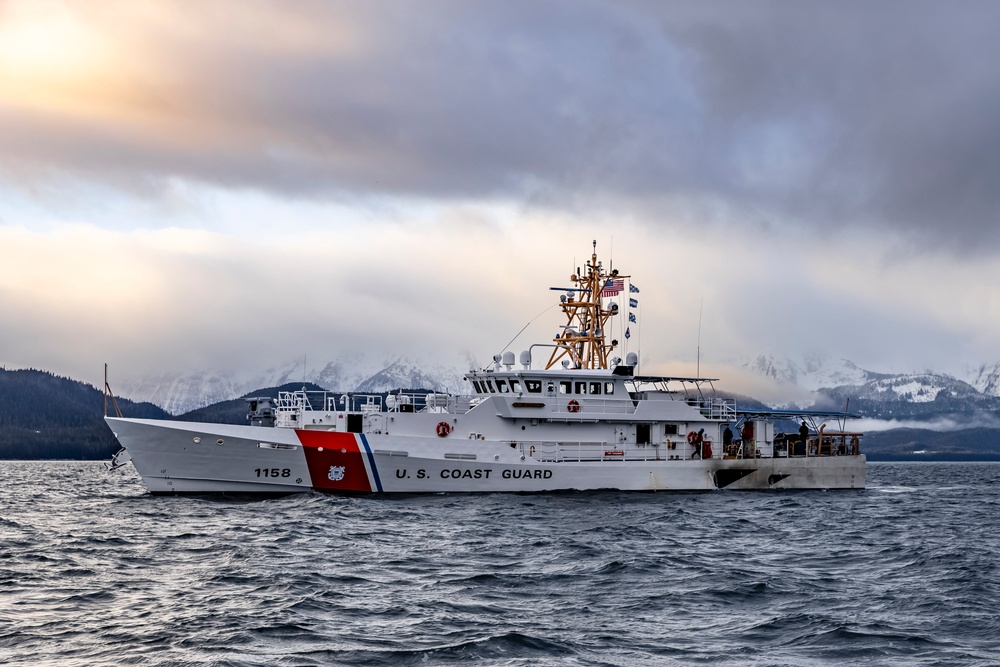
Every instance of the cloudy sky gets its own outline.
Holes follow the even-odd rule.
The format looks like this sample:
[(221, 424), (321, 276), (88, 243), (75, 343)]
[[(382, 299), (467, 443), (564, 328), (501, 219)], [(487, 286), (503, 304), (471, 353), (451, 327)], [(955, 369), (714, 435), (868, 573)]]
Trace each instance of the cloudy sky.
[[(406, 1), (358, 2), (0, 0), (0, 366), (37, 367), (100, 385), (104, 361), (122, 378), (152, 373), (260, 368), (297, 358), (332, 359), (358, 352), (487, 359), (554, 301), (548, 286), (561, 284), (591, 251), (591, 240), (641, 287), (639, 349), (646, 372), (691, 373), (700, 339), (702, 370), (719, 374), (760, 353), (794, 357), (815, 352), (884, 372), (932, 369), (960, 374), (974, 364), (1000, 361), (1000, 75), (1000, 2), (878, 2)], [(550, 338), (560, 317), (550, 309), (512, 347)]]

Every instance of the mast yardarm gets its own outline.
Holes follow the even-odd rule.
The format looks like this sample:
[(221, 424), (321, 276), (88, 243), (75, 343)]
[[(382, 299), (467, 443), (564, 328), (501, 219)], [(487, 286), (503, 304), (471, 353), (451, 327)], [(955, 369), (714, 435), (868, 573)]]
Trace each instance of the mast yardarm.
[[(607, 341), (607, 322), (620, 311), (613, 299), (623, 288), (624, 280), (630, 276), (620, 275), (617, 270), (605, 271), (596, 253), (596, 240), (592, 256), (589, 262), (569, 278), (576, 286), (560, 296), (560, 305), (568, 320), (562, 331), (553, 340), (556, 346), (546, 366), (546, 370), (564, 359), (568, 359), (572, 367), (584, 369), (607, 369), (609, 354), (619, 345), (617, 340)], [(603, 294), (607, 294), (609, 301), (605, 307)]]

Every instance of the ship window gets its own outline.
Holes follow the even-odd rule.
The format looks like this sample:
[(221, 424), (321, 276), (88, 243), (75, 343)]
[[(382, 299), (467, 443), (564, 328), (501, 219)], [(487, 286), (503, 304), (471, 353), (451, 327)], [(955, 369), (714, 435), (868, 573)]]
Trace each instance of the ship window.
[(606, 382), (605, 384), (604, 393), (609, 395), (614, 394), (615, 385), (614, 382)]
[(665, 424), (665, 435), (678, 435), (678, 424)]
[(527, 379), (524, 381), (526, 389), (530, 393), (541, 393), (542, 383), (540, 380)]
[(593, 395), (597, 395), (601, 394), (601, 382), (590, 382), (590, 391), (589, 393)]
[(516, 393), (520, 393), (521, 389), (519, 380), (514, 379), (510, 380), (511, 391)]
[(571, 389), (572, 389), (570, 381), (560, 381), (559, 386), (559, 394), (567, 394), (571, 393)]
[(496, 389), (495, 388), (492, 380), (487, 380), (483, 382), (485, 383), (483, 384), (487, 386), (487, 391), (490, 393), (496, 393)]
[(501, 379), (496, 379), (496, 383), (499, 393), (508, 393), (508, 389), (507, 382)]
[(477, 393), (483, 393), (483, 391), (480, 382), (477, 380), (473, 380), (473, 385), (476, 392)]
[(586, 382), (575, 382), (575, 394), (586, 394), (587, 384)]

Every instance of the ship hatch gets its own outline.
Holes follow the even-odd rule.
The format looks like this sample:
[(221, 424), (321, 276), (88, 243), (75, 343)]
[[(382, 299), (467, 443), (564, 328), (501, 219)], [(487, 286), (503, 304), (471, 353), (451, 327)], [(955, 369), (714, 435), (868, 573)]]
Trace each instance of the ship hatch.
[(347, 431), (351, 433), (361, 433), (363, 430), (363, 416), (359, 413), (349, 413), (347, 416)]
[(716, 488), (724, 488), (755, 471), (752, 469), (734, 469), (717, 470), (714, 476)]

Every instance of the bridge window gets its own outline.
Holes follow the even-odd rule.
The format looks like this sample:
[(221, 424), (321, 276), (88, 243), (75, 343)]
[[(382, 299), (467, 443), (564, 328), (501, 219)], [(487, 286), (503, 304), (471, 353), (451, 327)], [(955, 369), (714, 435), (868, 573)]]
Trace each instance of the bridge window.
[(575, 394), (586, 394), (587, 384), (586, 382), (575, 382)]
[(520, 388), (520, 381), (515, 379), (510, 380), (511, 391), (515, 393), (520, 393), (521, 389)]
[(477, 380), (473, 380), (473, 385), (475, 389), (476, 392), (480, 394), (484, 392), (481, 383)]
[(604, 388), (604, 393), (608, 395), (614, 394), (615, 384), (614, 382), (606, 382)]
[(484, 380), (484, 386), (486, 386), (489, 393), (496, 393), (496, 389), (495, 388), (492, 380)]
[(507, 382), (501, 379), (496, 379), (496, 383), (499, 393), (508, 393), (508, 389)]
[(590, 382), (590, 395), (601, 395), (601, 382)]
[(571, 382), (566, 380), (559, 382), (559, 394), (570, 394), (572, 389)]
[(532, 379), (528, 379), (524, 380), (526, 389), (530, 393), (541, 393), (542, 386), (542, 382), (540, 380)]

